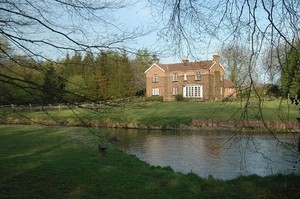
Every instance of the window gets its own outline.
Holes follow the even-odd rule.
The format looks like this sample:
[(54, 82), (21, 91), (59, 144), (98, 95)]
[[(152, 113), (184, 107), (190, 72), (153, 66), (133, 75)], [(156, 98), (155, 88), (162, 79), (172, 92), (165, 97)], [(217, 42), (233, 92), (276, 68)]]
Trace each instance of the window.
[(188, 74), (184, 73), (184, 81), (187, 81), (187, 75)]
[(178, 81), (178, 75), (179, 74), (175, 73), (173, 75), (173, 81)]
[(195, 76), (195, 80), (201, 80), (201, 72), (196, 72)]
[(187, 98), (202, 98), (203, 96), (203, 87), (200, 85), (191, 85), (183, 87), (183, 96)]
[(173, 87), (172, 94), (174, 95), (178, 95), (178, 88), (177, 87)]
[(158, 96), (159, 94), (159, 88), (153, 88), (152, 91), (152, 95), (154, 96)]
[(152, 79), (152, 82), (158, 82), (158, 75), (156, 74), (155, 73)]

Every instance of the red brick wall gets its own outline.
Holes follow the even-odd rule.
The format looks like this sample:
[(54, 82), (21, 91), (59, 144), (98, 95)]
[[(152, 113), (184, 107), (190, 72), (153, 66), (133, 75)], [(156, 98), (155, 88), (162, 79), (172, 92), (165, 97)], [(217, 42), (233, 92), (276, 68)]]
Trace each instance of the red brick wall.
[[(165, 75), (163, 71), (159, 68), (157, 66), (153, 66), (146, 74), (146, 96), (148, 97), (152, 96), (152, 88), (159, 88), (159, 94), (160, 96), (164, 96), (165, 94)], [(153, 82), (153, 77), (156, 73), (158, 76), (158, 82)]]
[[(203, 89), (203, 99), (208, 100), (213, 100), (220, 99), (224, 96), (221, 93), (221, 88), (224, 84), (224, 70), (217, 63), (211, 71), (203, 69), (199, 71), (201, 71), (201, 80), (195, 80), (195, 71), (179, 71), (165, 72), (155, 65), (153, 65), (151, 69), (147, 71), (146, 76), (146, 96), (148, 97), (152, 96), (152, 88), (159, 88), (159, 95), (164, 97), (164, 100), (168, 101), (173, 100), (176, 98), (173, 94), (173, 88), (177, 86), (178, 94), (183, 95), (183, 86), (187, 84), (193, 84), (202, 85)], [(152, 79), (155, 74), (157, 74), (159, 79), (158, 82), (153, 82)], [(177, 72), (177, 81), (173, 81), (173, 74)], [(184, 74), (188, 75), (187, 76), (187, 80), (184, 80)], [(223, 87), (223, 93), (225, 90)]]

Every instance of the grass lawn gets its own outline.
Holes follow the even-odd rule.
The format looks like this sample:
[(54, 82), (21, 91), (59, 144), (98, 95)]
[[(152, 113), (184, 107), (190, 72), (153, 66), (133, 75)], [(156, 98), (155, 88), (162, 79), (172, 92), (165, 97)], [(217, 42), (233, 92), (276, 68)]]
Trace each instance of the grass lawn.
[(259, 107), (257, 102), (252, 102), (245, 108), (245, 101), (225, 102), (142, 102), (138, 102), (109, 107), (107, 106), (102, 108), (90, 110), (86, 109), (60, 110), (44, 112), (20, 112), (16, 113), (6, 112), (0, 119), (12, 121), (19, 118), (19, 120), (27, 120), (26, 117), (38, 123), (42, 121), (42, 122), (53, 125), (60, 124), (66, 125), (71, 124), (80, 125), (82, 121), (89, 123), (104, 124), (110, 124), (120, 123), (136, 125), (165, 126), (178, 127), (181, 125), (190, 125), (193, 119), (250, 119), (258, 120), (262, 119), (269, 120), (273, 120), (296, 121), (297, 116), (299, 118), (298, 107), (289, 104), (287, 100), (276, 100), (272, 101), (263, 101)]
[[(98, 136), (93, 135), (87, 128), (73, 127), (17, 126), (1, 125), (0, 130), (0, 198), (157, 198), (282, 198), (300, 198), (300, 176), (288, 175), (281, 175), (261, 178), (256, 176), (242, 177), (228, 181), (222, 181), (211, 178), (203, 179), (193, 174), (184, 175), (173, 171), (169, 168), (152, 167), (132, 156), (127, 155), (105, 141), (109, 133), (102, 130), (92, 129)], [(108, 148), (105, 156), (98, 155), (97, 144), (101, 142), (105, 142)]]

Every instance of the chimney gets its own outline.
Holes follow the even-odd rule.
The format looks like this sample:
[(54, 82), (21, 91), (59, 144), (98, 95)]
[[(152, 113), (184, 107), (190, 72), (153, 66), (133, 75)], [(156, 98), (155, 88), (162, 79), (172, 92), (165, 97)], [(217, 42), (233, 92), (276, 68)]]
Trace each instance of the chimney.
[(183, 58), (182, 61), (184, 65), (187, 65), (189, 63), (189, 59), (187, 58)]
[(219, 53), (216, 51), (213, 55), (213, 61), (216, 61), (214, 62), (219, 63), (220, 59)]

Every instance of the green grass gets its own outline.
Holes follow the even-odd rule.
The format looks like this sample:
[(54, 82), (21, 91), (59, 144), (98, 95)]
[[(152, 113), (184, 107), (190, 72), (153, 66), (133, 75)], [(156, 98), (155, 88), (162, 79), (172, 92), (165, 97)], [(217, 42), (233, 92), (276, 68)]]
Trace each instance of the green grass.
[(298, 107), (289, 104), (287, 100), (276, 100), (272, 101), (266, 101), (262, 102), (260, 108), (257, 102), (252, 103), (245, 108), (245, 101), (225, 102), (139, 102), (127, 104), (121, 106), (109, 107), (104, 107), (96, 110), (80, 109), (55, 111), (41, 112), (18, 112), (23, 115), (9, 112), (5, 114), (2, 114), (2, 120), (9, 120), (13, 121), (14, 119), (25, 120), (24, 116), (29, 118), (33, 121), (39, 122), (42, 121), (52, 125), (57, 124), (67, 124), (80, 125), (81, 123), (77, 116), (82, 120), (88, 123), (96, 123), (100, 124), (104, 123), (113, 126), (113, 124), (120, 123), (127, 125), (159, 126), (164, 127), (179, 127), (182, 125), (190, 125), (193, 119), (254, 119), (295, 121), (297, 116), (299, 118)]
[[(0, 198), (157, 198), (282, 198), (300, 198), (300, 176), (290, 175), (281, 175), (263, 178), (258, 176), (242, 177), (234, 180), (224, 181), (211, 178), (203, 179), (193, 174), (184, 175), (173, 171), (169, 168), (163, 168), (150, 166), (134, 157), (127, 155), (107, 142), (108, 131), (92, 129), (98, 136), (92, 135), (88, 128), (72, 127), (15, 126), (0, 126)], [(101, 142), (107, 144), (108, 148), (105, 156), (98, 155), (97, 144)]]

